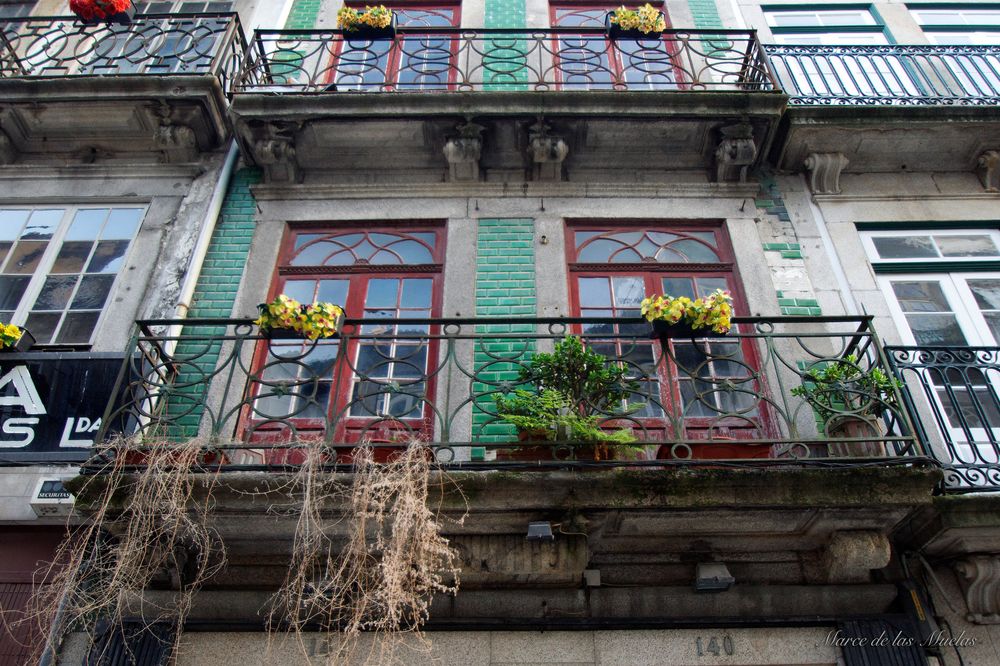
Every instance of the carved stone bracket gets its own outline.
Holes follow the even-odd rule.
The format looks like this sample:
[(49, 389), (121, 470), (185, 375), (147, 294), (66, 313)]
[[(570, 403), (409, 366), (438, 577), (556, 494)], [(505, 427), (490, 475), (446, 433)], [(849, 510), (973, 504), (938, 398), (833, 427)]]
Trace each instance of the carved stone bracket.
[(964, 593), (968, 612), (966, 619), (976, 624), (1000, 624), (1000, 555), (976, 555), (956, 562), (954, 566)]
[(0, 165), (8, 165), (13, 163), (17, 158), (18, 152), (15, 145), (7, 134), (0, 129)]
[(162, 161), (173, 164), (197, 161), (199, 153), (196, 134), (191, 128), (184, 125), (174, 124), (161, 124), (154, 132), (154, 142), (162, 154)]
[(540, 120), (529, 128), (529, 144), (528, 151), (533, 163), (533, 179), (537, 181), (558, 182), (563, 180), (562, 164), (569, 152), (569, 147), (561, 137), (549, 133), (550, 128), (541, 120)]
[(256, 140), (253, 144), (252, 149), (255, 162), (262, 167), (266, 181), (273, 183), (295, 183), (300, 182), (302, 175), (297, 159), (292, 128), (278, 128), (271, 125), (266, 137)]
[(841, 190), (839, 180), (843, 170), (850, 162), (842, 153), (810, 153), (803, 164), (810, 173), (810, 188), (813, 194), (839, 194)]
[(1000, 150), (987, 150), (980, 155), (977, 162), (977, 172), (986, 191), (993, 193), (1000, 192)]
[(486, 127), (470, 122), (457, 126), (459, 135), (448, 139), (443, 149), (444, 155), (449, 165), (449, 177), (452, 182), (477, 182), (480, 178), (480, 166), (479, 162), (482, 150), (482, 139), (481, 135)]
[(722, 137), (715, 152), (716, 172), (716, 178), (717, 182), (736, 181), (743, 183), (747, 182), (747, 174), (749, 167), (756, 159), (758, 150), (753, 137), (753, 127), (748, 123), (739, 123), (720, 128)]
[(854, 530), (852, 531), (838, 531), (833, 534), (825, 552), (824, 565), (827, 581), (833, 583), (869, 583), (871, 570), (884, 568), (889, 564), (891, 556), (891, 546), (887, 537), (879, 532), (864, 530)]

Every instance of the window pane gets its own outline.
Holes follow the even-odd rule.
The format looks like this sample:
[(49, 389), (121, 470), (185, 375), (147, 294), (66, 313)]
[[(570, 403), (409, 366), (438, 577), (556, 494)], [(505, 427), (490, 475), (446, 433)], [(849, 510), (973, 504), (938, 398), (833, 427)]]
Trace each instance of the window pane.
[(78, 273), (82, 271), (93, 247), (93, 243), (88, 241), (68, 241), (63, 243), (52, 269), (52, 273)]
[(942, 255), (946, 257), (994, 257), (1000, 254), (991, 237), (984, 235), (950, 235), (946, 236), (934, 236)]
[(303, 304), (311, 304), (314, 298), (316, 283), (314, 280), (287, 280), (282, 291), (286, 296)]
[(936, 345), (963, 346), (968, 344), (954, 315), (948, 314), (907, 314), (906, 319), (918, 345)]
[(42, 344), (49, 343), (62, 315), (59, 313), (39, 313), (31, 312), (28, 317), (25, 326), (32, 334), (38, 343)]
[(402, 298), (401, 306), (407, 308), (430, 308), (431, 303), (432, 279), (407, 279), (403, 281)]
[(88, 275), (83, 278), (71, 308), (75, 310), (84, 309), (98, 309), (103, 307), (110, 292), (115, 276), (111, 275)]
[(130, 242), (126, 240), (124, 241), (103, 241), (99, 242), (92, 258), (87, 268), (87, 273), (116, 273), (121, 269), (124, 262), (124, 258)]
[(0, 276), (0, 309), (5, 310), (12, 310), (16, 309), (25, 290), (30, 280), (29, 277)]
[(900, 306), (904, 312), (952, 312), (940, 285), (936, 282), (893, 282), (892, 286)]
[(13, 244), (9, 242), (0, 242), (0, 267), (1, 269), (7, 256)]
[(971, 279), (966, 281), (974, 295), (977, 306), (982, 310), (1000, 310), (1000, 279)]
[(880, 258), (886, 259), (909, 258), (937, 258), (938, 254), (930, 236), (909, 236), (907, 237), (873, 237), (872, 241)]
[(48, 276), (33, 306), (33, 310), (60, 310), (64, 309), (70, 298), (76, 285), (78, 278), (74, 276)]
[(115, 239), (130, 240), (134, 237), (142, 218), (143, 210), (138, 208), (130, 209), (113, 209), (101, 234), (101, 239)]
[(5, 209), (0, 211), (0, 240), (12, 241), (19, 237), (20, 233), (25, 222), (27, 221), (30, 211), (26, 210), (17, 210)]
[(695, 298), (694, 287), (690, 278), (678, 278), (666, 277), (662, 279), (663, 290), (663, 294), (675, 297), (685, 296), (691, 298)]
[(608, 278), (587, 278), (579, 278), (579, 295), (581, 307), (585, 308), (602, 307), (606, 307), (611, 305), (610, 283)]
[(67, 233), (66, 240), (96, 240), (103, 224), (109, 213), (109, 209), (84, 209), (78, 211), (74, 217), (73, 223)]
[(616, 307), (627, 307), (638, 308), (645, 297), (645, 289), (643, 279), (638, 277), (616, 277), (613, 281), (615, 300)]
[(372, 308), (387, 307), (394, 308), (397, 306), (397, 299), (399, 279), (373, 279), (369, 281), (367, 297), (365, 301), (365, 308)]
[(695, 280), (697, 285), (699, 297), (704, 297), (709, 295), (718, 289), (725, 291), (729, 289), (728, 283), (726, 279), (721, 277), (700, 277)]
[(98, 312), (90, 312), (88, 313), (71, 313), (67, 315), (60, 330), (57, 343), (85, 343), (89, 342), (97, 323), (100, 313)]
[(63, 217), (65, 211), (61, 209), (50, 209), (48, 210), (37, 210), (33, 211), (29, 220), (21, 235), (21, 239), (50, 239)]
[(348, 280), (320, 280), (317, 301), (336, 304), (342, 306), (346, 306), (349, 283)]
[(48, 241), (20, 241), (14, 246), (5, 270), (7, 273), (32, 274), (38, 266), (44, 252), (48, 245)]

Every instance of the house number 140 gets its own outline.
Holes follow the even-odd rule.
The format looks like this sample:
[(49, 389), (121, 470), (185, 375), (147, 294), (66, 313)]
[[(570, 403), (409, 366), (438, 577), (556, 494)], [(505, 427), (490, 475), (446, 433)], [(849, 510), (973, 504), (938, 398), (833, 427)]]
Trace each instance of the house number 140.
[(731, 636), (725, 635), (720, 640), (717, 636), (712, 636), (707, 638), (699, 637), (696, 640), (696, 648), (698, 656), (704, 656), (708, 655), (719, 656), (723, 654), (730, 656), (734, 654), (734, 643)]

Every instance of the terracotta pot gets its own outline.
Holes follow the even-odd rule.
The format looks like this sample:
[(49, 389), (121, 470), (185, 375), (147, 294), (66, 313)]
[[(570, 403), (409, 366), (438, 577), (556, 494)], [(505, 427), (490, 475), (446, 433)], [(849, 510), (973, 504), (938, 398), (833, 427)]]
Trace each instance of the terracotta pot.
[[(829, 436), (834, 439), (858, 439), (867, 437), (876, 438), (881, 438), (883, 434), (877, 425), (857, 418), (843, 417), (834, 420), (828, 428)], [(867, 441), (844, 443), (830, 442), (829, 451), (832, 457), (886, 457), (885, 443), (877, 439)]]

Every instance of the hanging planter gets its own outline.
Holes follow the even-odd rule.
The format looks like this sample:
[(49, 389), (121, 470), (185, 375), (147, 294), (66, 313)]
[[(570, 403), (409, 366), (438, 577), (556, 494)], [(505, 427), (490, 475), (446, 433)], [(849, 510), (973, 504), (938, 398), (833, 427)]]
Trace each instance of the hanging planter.
[(125, 25), (130, 25), (135, 14), (135, 9), (130, 0), (70, 0), (69, 7), (85, 26), (93, 26), (103, 23)]
[(718, 289), (707, 297), (693, 300), (685, 296), (677, 297), (655, 295), (642, 300), (640, 314), (651, 324), (651, 338), (713, 337), (726, 335), (731, 328), (732, 306), (732, 298), (729, 292)]
[(259, 316), (255, 322), (258, 326), (262, 335), (270, 339), (289, 338), (306, 338), (312, 340), (329, 338), (337, 334), (341, 329), (345, 313), (341, 307), (330, 303), (316, 303), (304, 305), (282, 294), (268, 304), (263, 303), (258, 306)]
[(31, 349), (35, 342), (35, 339), (29, 331), (12, 324), (4, 324), (0, 323), (0, 351), (15, 352), (25, 352)]
[(628, 9), (623, 5), (606, 15), (606, 34), (609, 39), (658, 39), (666, 28), (666, 21), (663, 12), (658, 10), (647, 3), (647, 4), (637, 9)]
[(349, 7), (342, 7), (337, 13), (338, 26), (343, 32), (345, 40), (383, 40), (394, 39), (396, 32), (396, 17), (393, 11), (382, 5), (374, 7), (367, 7), (363, 10)]

